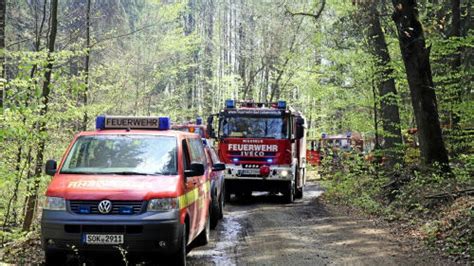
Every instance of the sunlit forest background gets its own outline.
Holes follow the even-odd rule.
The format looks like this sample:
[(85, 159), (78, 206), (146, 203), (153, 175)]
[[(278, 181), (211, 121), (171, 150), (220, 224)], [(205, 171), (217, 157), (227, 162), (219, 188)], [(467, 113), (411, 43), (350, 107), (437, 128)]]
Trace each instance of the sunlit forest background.
[[(100, 114), (170, 116), (173, 121), (182, 122), (216, 113), (223, 107), (225, 99), (251, 100), (262, 102), (284, 100), (304, 113), (308, 124), (307, 139), (318, 139), (322, 133), (331, 134), (360, 133), (370, 144), (366, 152), (384, 148), (382, 138), (389, 135), (382, 123), (381, 104), (389, 96), (398, 108), (399, 120), (396, 126), (402, 134), (402, 145), (397, 147), (404, 165), (420, 166), (421, 159), (412, 132), (417, 126), (396, 26), (391, 16), (394, 8), (391, 1), (378, 1), (369, 7), (361, 1), (335, 0), (322, 1), (312, 0), (293, 1), (207, 0), (196, 1), (144, 0), (129, 1), (65, 0), (58, 2), (56, 17), (50, 0), (4, 0), (2, 55), (4, 61), (0, 141), (0, 236), (3, 244), (37, 229), (43, 193), (50, 178), (42, 173), (45, 159), (60, 159), (73, 135), (82, 130), (94, 130), (96, 116)], [(472, 182), (474, 159), (473, 154), (474, 107), (473, 86), (474, 42), (471, 0), (435, 1), (421, 0), (418, 7), (430, 58), (440, 124), (454, 177), (440, 177), (418, 182), (411, 195), (433, 182), (437, 184), (429, 193), (441, 193), (440, 187), (465, 190)], [(349, 194), (360, 205), (374, 211), (383, 209), (384, 205), (371, 195), (379, 195), (391, 177), (382, 175), (377, 179), (358, 179), (370, 189)], [(382, 62), (374, 51), (374, 35), (370, 33), (374, 20), (378, 21), (388, 49), (389, 59)], [(389, 79), (394, 82), (395, 93), (381, 95), (378, 85)], [(408, 210), (429, 208), (413, 198)], [(465, 218), (469, 216), (470, 197), (467, 205)], [(344, 179), (337, 184), (354, 184)], [(444, 178), (451, 180), (447, 187)]]

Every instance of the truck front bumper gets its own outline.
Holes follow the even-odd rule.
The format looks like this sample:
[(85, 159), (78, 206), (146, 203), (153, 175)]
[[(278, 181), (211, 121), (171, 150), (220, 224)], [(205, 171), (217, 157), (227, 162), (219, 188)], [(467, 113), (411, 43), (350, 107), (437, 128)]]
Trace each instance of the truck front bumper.
[(258, 166), (254, 169), (244, 168), (240, 165), (227, 164), (226, 167), (225, 181), (226, 187), (226, 193), (235, 193), (257, 191), (267, 191), (276, 193), (280, 192), (285, 193), (288, 189), (289, 183), (294, 184), (294, 169), (288, 165), (270, 166), (270, 174), (267, 176), (260, 175)]

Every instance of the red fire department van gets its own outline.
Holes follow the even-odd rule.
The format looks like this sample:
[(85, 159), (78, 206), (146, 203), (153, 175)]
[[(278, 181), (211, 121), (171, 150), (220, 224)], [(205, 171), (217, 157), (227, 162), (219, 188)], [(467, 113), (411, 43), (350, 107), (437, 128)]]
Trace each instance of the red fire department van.
[(209, 238), (210, 178), (213, 166), (208, 163), (201, 138), (195, 134), (170, 130), (170, 120), (166, 117), (133, 117), (99, 116), (96, 120), (97, 131), (81, 132), (72, 141), (59, 165), (53, 160), (49, 160), (46, 165), (46, 172), (53, 177), (47, 189), (45, 205), (43, 209), (41, 223), (41, 236), (47, 264), (63, 263), (68, 253), (75, 250), (81, 253), (117, 251), (120, 246), (130, 254), (137, 253), (163, 254), (171, 255), (175, 264), (185, 264), (188, 246), (194, 240), (199, 244), (206, 244)]
[[(218, 130), (217, 134), (219, 158), (226, 164), (225, 185), (226, 197), (230, 200), (230, 193), (240, 196), (249, 195), (254, 191), (260, 191), (281, 192), (285, 197), (287, 202), (293, 202), (294, 198), (301, 198), (303, 194), (303, 189), (305, 182), (306, 153), (305, 142), (305, 119), (301, 113), (287, 106), (285, 100), (273, 103), (256, 103), (251, 101), (237, 102), (233, 100), (226, 100), (226, 107), (218, 113)], [(208, 123), (210, 135), (216, 135), (212, 127), (214, 116), (209, 116)]]

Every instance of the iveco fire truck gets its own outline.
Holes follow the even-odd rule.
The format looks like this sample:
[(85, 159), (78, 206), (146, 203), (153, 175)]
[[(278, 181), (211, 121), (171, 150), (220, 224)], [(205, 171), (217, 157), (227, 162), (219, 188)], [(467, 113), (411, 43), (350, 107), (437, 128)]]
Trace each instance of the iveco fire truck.
[[(237, 102), (233, 100), (226, 100), (225, 108), (216, 115), (208, 117), (208, 130), (211, 136), (216, 136), (218, 143), (218, 152), (221, 159), (226, 165), (225, 178), (226, 199), (230, 200), (230, 195), (243, 196), (250, 195), (254, 191), (266, 191), (284, 194), (286, 202), (293, 202), (294, 198), (301, 198), (303, 194), (303, 189), (305, 182), (305, 150), (305, 119), (301, 113), (288, 106), (284, 100), (272, 103), (258, 103), (251, 101)], [(212, 125), (215, 116), (218, 116), (218, 133), (214, 132)]]

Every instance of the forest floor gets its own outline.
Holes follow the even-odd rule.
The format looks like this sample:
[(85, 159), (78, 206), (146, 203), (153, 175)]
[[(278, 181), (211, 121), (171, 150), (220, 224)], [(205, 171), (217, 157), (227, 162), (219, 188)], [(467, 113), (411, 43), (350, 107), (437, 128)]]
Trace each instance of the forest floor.
[[(211, 242), (206, 246), (194, 248), (188, 255), (188, 265), (455, 265), (455, 262), (426, 249), (415, 233), (399, 225), (389, 224), (381, 220), (367, 217), (347, 207), (333, 205), (323, 200), (323, 191), (317, 182), (313, 181), (306, 185), (304, 198), (292, 204), (283, 204), (281, 196), (255, 192), (252, 197), (244, 199), (235, 199), (226, 205), (224, 218), (215, 230), (211, 232)], [(22, 245), (7, 250), (2, 259), (5, 263), (28, 263), (37, 264), (43, 260), (38, 238), (33, 237)], [(113, 264), (119, 265), (123, 262), (118, 258)], [(110, 263), (110, 256), (106, 261)]]

